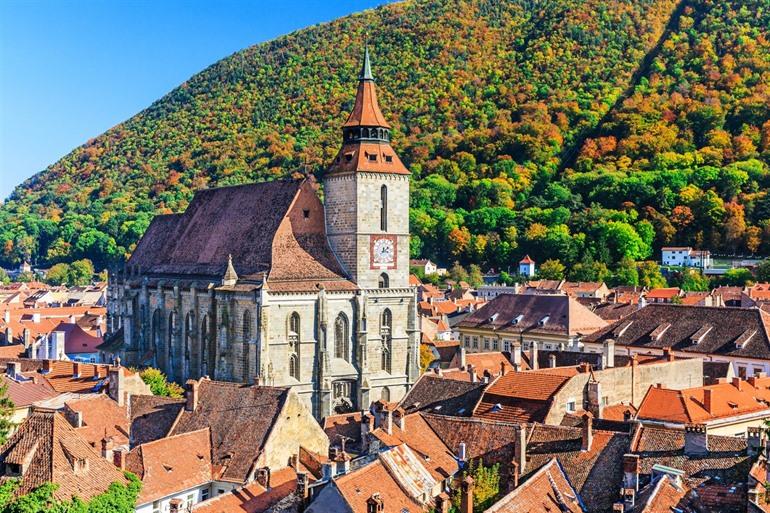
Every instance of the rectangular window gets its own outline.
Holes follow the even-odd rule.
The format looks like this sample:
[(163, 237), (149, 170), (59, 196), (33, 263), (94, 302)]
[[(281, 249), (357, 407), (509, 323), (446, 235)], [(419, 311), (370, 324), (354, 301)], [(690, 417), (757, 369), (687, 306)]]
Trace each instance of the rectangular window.
[(152, 508), (153, 513), (160, 513), (160, 501), (154, 501), (152, 506), (153, 510)]
[(509, 352), (511, 351), (511, 345), (510, 341), (506, 340), (504, 340), (503, 345), (504, 351)]
[(186, 505), (188, 510), (191, 509), (192, 506), (194, 502), (194, 494), (188, 494), (187, 498), (186, 499)]
[(465, 336), (464, 339), (464, 346), (467, 348), (469, 348), (471, 344), (470, 342), (470, 338), (469, 336)]
[(567, 402), (566, 409), (568, 413), (574, 413), (576, 410), (576, 402), (573, 400), (571, 400)]
[(208, 500), (209, 496), (209, 489), (207, 488), (205, 488), (201, 490), (201, 501), (205, 501)]
[(220, 495), (224, 494), (225, 492), (225, 490), (223, 489), (217, 489), (217, 494)]
[(488, 351), (490, 348), (490, 342), (489, 338), (485, 337), (484, 340), (484, 350)]
[(493, 351), (499, 351), (499, 341), (496, 337), (494, 340), (493, 338)]
[(738, 376), (742, 379), (746, 379), (747, 375), (747, 367), (745, 366), (738, 366)]
[(478, 349), (479, 346), (478, 337), (474, 336), (472, 339), (473, 343), (473, 347), (474, 349)]
[(607, 396), (603, 396), (602, 399), (602, 404), (603, 406), (607, 406), (609, 403), (609, 397)]

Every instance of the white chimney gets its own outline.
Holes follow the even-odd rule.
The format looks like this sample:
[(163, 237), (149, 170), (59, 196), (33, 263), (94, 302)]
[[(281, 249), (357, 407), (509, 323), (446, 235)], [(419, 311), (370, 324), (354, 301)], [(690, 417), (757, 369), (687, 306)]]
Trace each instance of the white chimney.
[(40, 313), (38, 312), (36, 312), (32, 314), (32, 320), (34, 324), (40, 323)]

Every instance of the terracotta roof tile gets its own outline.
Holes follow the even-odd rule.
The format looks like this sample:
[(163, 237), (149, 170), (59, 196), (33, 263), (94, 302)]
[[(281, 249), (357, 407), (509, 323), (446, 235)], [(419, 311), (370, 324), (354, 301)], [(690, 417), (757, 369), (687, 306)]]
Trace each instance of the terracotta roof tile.
[(95, 394), (91, 397), (67, 401), (65, 403), (65, 408), (74, 412), (81, 412), (83, 425), (75, 430), (97, 450), (101, 450), (101, 440), (106, 437), (111, 439), (118, 445), (127, 445), (129, 432), (128, 409), (124, 406), (118, 406), (117, 402), (102, 394)]
[(142, 479), (142, 488), (137, 501), (139, 505), (148, 503), (166, 496), (208, 483), (213, 480), (209, 431), (207, 428), (164, 438), (134, 447), (126, 457), (126, 468)]
[(270, 487), (268, 491), (256, 481), (244, 487), (225, 494), (219, 495), (194, 506), (192, 511), (196, 513), (260, 513), (266, 511), (296, 491), (297, 485), (297, 474), (293, 468), (287, 467), (271, 473), (270, 480)]
[(174, 435), (210, 427), (213, 452), (213, 464), (222, 468), (218, 479), (240, 482), (245, 482), (262, 450), (267, 437), (283, 407), (288, 396), (289, 389), (272, 387), (220, 382), (203, 379), (199, 383), (197, 408), (192, 412), (183, 409), (170, 434)]
[(126, 483), (126, 478), (114, 465), (103, 458), (78, 434), (61, 414), (52, 412), (33, 412), (0, 449), (0, 456), (5, 462), (23, 465), (20, 487), (14, 492), (19, 495), (26, 494), (48, 481), (59, 485), (53, 496), (58, 499), (67, 500), (76, 496), (86, 500), (105, 492), (113, 482)]
[(502, 498), (485, 511), (485, 513), (552, 513), (557, 511), (565, 513), (583, 513), (585, 510), (577, 492), (573, 487), (556, 459), (552, 459), (527, 479), (524, 483)]
[(185, 400), (158, 396), (132, 395), (130, 399), (131, 422), (130, 433), (132, 446), (153, 441), (167, 436), (177, 418), (185, 405)]
[(416, 382), (399, 404), (409, 413), (417, 411), (421, 411), (443, 415), (470, 416), (481, 397), (487, 384), (482, 383), (471, 383), (424, 374)]

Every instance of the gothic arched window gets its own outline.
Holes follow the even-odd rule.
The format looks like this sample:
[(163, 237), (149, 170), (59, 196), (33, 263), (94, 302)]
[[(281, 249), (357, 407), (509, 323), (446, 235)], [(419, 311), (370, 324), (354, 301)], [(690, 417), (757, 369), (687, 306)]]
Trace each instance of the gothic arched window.
[(151, 338), (149, 350), (157, 353), (157, 348), (161, 345), (163, 336), (162, 313), (160, 309), (156, 309), (153, 313), (152, 321)]
[(379, 277), (378, 283), (378, 287), (381, 288), (388, 288), (389, 286), (389, 278), (387, 274), (388, 273), (381, 273)]
[(296, 354), (292, 354), (289, 358), (289, 373), (290, 377), (295, 378), (293, 379), (299, 380), (299, 376), (298, 359)]
[(183, 371), (182, 379), (185, 380), (190, 377), (191, 350), (192, 344), (194, 325), (193, 327), (194, 318), (194, 314), (191, 310), (185, 317), (184, 332), (183, 338), (184, 342), (183, 355)]
[(387, 386), (382, 388), (380, 399), (383, 401), (390, 402), (390, 390)]
[(391, 372), (392, 353), (392, 315), (390, 309), (386, 309), (382, 312), (380, 327), (380, 332), (382, 343), (382, 352), (381, 369), (389, 373)]
[(300, 380), (299, 365), (300, 333), (300, 315), (296, 312), (292, 312), (289, 317), (288, 330), (288, 342), (289, 364), (289, 374), (292, 378)]
[(208, 375), (208, 362), (210, 349), (209, 348), (208, 319), (208, 317), (204, 315), (201, 321), (200, 334), (199, 341), (200, 339), (200, 350), (201, 354), (200, 365), (200, 375), (203, 376)]
[(380, 204), (381, 229), (383, 231), (387, 231), (387, 218), (388, 204), (387, 206), (388, 198), (388, 193), (386, 185), (381, 185), (381, 206)]
[(334, 332), (335, 336), (334, 343), (335, 341), (335, 358), (342, 358), (349, 361), (349, 326), (347, 317), (344, 313), (340, 313), (335, 320)]
[(242, 330), (244, 343), (248, 343), (251, 338), (251, 332), (252, 324), (251, 313), (249, 310), (245, 310), (243, 314), (243, 326)]

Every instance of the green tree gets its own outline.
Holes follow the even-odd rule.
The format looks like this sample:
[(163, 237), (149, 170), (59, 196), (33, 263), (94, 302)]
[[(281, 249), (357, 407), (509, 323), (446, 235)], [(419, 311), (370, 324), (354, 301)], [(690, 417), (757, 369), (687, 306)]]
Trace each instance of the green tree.
[[(461, 479), (469, 476), (474, 480), (473, 497), (473, 509), (474, 513), (482, 513), (492, 505), (497, 499), (500, 492), (500, 465), (484, 466), (480, 460), (473, 460), (468, 463), (468, 468), (463, 471)], [(452, 497), (452, 503), (457, 512), (459, 511), (461, 498), (460, 490), (456, 490)]]
[(70, 266), (65, 263), (59, 263), (50, 268), (46, 276), (46, 282), (53, 285), (67, 285), (71, 278), (72, 272)]
[(681, 288), (686, 291), (706, 291), (710, 290), (710, 280), (700, 270), (692, 269), (685, 269), (682, 274), (682, 279)]
[(754, 268), (754, 273), (758, 282), (770, 282), (770, 258), (763, 260)]
[(469, 268), (469, 274), (468, 276), (469, 284), (474, 287), (480, 287), (483, 283), (483, 276), (480, 267), (476, 264), (471, 264)]
[(449, 275), (451, 279), (457, 282), (462, 281), (468, 281), (469, 277), (468, 273), (459, 262), (456, 261), (450, 269), (449, 271)]
[(0, 268), (0, 284), (5, 285), (9, 283), (10, 282), (10, 278), (7, 273), (4, 269)]
[(167, 397), (179, 398), (183, 397), (184, 391), (181, 386), (176, 383), (168, 381), (166, 376), (158, 369), (150, 367), (142, 370), (139, 375), (145, 383), (149, 386), (153, 395)]
[(616, 268), (612, 276), (611, 281), (612, 286), (622, 285), (637, 286), (640, 284), (639, 274), (636, 263), (632, 259), (623, 258)]
[(643, 287), (651, 288), (659, 288), (666, 287), (667, 283), (665, 277), (661, 274), (660, 267), (655, 261), (645, 261), (638, 263), (639, 285)]
[(566, 267), (557, 259), (549, 259), (542, 263), (537, 270), (537, 274), (540, 279), (555, 280), (560, 280), (565, 277)]
[(735, 286), (745, 286), (751, 284), (755, 278), (747, 268), (734, 268), (728, 270), (722, 277), (721, 282), (726, 285)]
[(87, 285), (91, 283), (94, 273), (94, 267), (92, 263), (89, 259), (83, 259), (75, 261), (71, 264), (70, 269), (68, 284), (72, 286), (77, 285)]
[(2, 384), (0, 387), (0, 444), (4, 443), (14, 426), (12, 419), (13, 417), (15, 406), (13, 402), (7, 394), (8, 390), (7, 384)]

